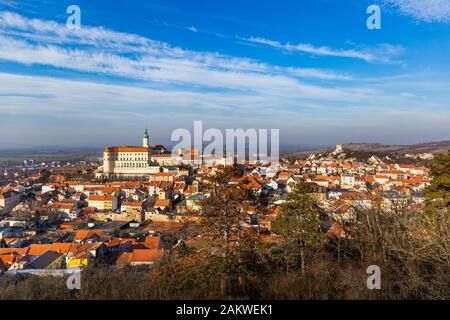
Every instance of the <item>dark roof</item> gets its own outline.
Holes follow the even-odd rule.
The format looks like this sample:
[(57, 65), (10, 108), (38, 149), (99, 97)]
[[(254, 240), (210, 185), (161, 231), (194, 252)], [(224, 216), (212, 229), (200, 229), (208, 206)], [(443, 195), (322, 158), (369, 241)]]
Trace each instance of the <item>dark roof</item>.
[(47, 252), (37, 258), (31, 263), (30, 262), (30, 267), (33, 269), (45, 269), (52, 263), (62, 255), (58, 253), (53, 251), (47, 251)]

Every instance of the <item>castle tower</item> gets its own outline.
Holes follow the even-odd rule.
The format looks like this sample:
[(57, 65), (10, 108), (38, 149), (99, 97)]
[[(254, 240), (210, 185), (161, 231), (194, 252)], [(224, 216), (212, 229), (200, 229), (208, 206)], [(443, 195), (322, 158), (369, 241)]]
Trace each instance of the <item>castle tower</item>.
[(338, 154), (343, 153), (343, 149), (342, 145), (338, 144), (337, 146), (336, 144), (336, 148), (334, 152), (336, 154)]
[(143, 147), (149, 148), (149, 138), (147, 128), (145, 130), (143, 141)]

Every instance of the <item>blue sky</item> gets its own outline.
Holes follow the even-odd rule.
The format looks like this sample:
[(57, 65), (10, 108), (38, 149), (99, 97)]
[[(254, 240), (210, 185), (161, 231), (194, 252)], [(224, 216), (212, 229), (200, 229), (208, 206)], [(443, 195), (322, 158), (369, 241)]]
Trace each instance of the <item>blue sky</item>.
[[(0, 148), (37, 146), (42, 145), (93, 146), (139, 144), (144, 127), (148, 127), (153, 143), (169, 143), (171, 131), (177, 128), (192, 129), (194, 120), (203, 120), (205, 128), (280, 128), (281, 145), (326, 145), (353, 142), (411, 143), (450, 139), (450, 0), (322, 0), (282, 1), (163, 0), (71, 1), (58, 0), (38, 1), (0, 0), (0, 133), (3, 138)], [(71, 3), (81, 7), (81, 30), (71, 30), (66, 27), (66, 9)], [(382, 30), (368, 30), (366, 8), (372, 4), (381, 6)]]

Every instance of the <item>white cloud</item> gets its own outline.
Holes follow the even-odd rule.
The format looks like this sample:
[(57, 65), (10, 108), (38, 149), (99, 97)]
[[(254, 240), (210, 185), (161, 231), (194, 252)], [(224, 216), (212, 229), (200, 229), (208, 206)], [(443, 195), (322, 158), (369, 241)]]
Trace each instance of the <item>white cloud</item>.
[(401, 55), (405, 51), (401, 46), (386, 44), (382, 44), (374, 48), (350, 49), (336, 49), (325, 46), (318, 47), (310, 44), (304, 43), (294, 45), (289, 43), (283, 44), (279, 42), (258, 37), (251, 37), (249, 38), (238, 38), (242, 40), (253, 43), (261, 44), (284, 50), (290, 52), (298, 52), (321, 56), (329, 56), (336, 57), (351, 58), (363, 60), (369, 63), (395, 63), (394, 59)]
[[(224, 88), (250, 92), (267, 94), (272, 92), (276, 95), (289, 93), (297, 97), (305, 91), (314, 92), (312, 87), (301, 82), (300, 79), (349, 80), (351, 76), (326, 70), (273, 66), (250, 59), (226, 56), (215, 53), (189, 51), (136, 35), (115, 32), (104, 28), (83, 26), (80, 30), (69, 30), (65, 26), (54, 22), (35, 19), (29, 20), (17, 14), (6, 12), (0, 12), (0, 60), (30, 65), (37, 64), (85, 72), (104, 74), (142, 80), (193, 86), (200, 86), (212, 88)], [(316, 87), (317, 93), (333, 95), (335, 91)]]
[(199, 32), (199, 31), (196, 27), (192, 26), (188, 27), (187, 29), (195, 33)]
[(382, 0), (385, 4), (394, 6), (398, 9), (401, 14), (413, 17), (415, 19), (427, 22), (437, 22), (450, 23), (450, 0)]

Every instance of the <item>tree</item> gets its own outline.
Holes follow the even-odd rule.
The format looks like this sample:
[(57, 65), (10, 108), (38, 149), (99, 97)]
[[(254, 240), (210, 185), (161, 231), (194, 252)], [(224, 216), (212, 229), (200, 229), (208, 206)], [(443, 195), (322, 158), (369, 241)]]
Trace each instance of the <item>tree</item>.
[(430, 185), (425, 191), (429, 201), (428, 205), (429, 209), (444, 209), (448, 210), (450, 206), (450, 149), (447, 155), (438, 155), (430, 166), (431, 172), (433, 179)]
[(282, 236), (282, 252), (283, 256), (286, 261), (286, 269), (288, 270), (290, 265), (294, 264), (298, 266), (298, 261), (300, 264), (300, 270), (302, 274), (306, 271), (307, 263), (321, 246), (323, 235), (320, 228), (321, 225), (320, 212), (315, 204), (313, 199), (309, 194), (310, 190), (309, 185), (302, 180), (288, 196), (286, 201), (282, 206), (282, 212), (277, 218), (272, 225), (272, 231)]
[(234, 242), (239, 241), (241, 231), (241, 223), (245, 221), (248, 217), (246, 207), (247, 194), (244, 189), (239, 186), (227, 184), (216, 180), (211, 194), (202, 201), (202, 225), (205, 230), (203, 230), (213, 241), (211, 249), (221, 251), (223, 256), (227, 256), (231, 251), (231, 247)]
[(46, 169), (42, 169), (40, 172), (40, 179), (39, 179), (41, 183), (48, 183), (50, 178), (50, 172)]

